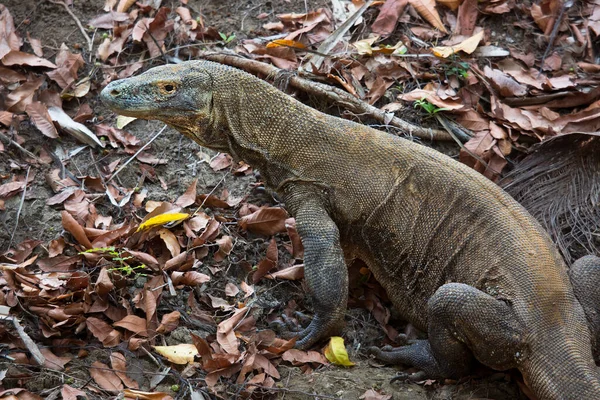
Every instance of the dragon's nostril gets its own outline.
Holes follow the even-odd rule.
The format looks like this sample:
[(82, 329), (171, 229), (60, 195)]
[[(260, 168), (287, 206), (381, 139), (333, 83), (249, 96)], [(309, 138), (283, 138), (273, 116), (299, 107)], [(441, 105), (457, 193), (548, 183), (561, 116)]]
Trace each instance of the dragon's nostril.
[(121, 91), (114, 89), (110, 92), (111, 95), (116, 97), (117, 96), (121, 93), (119, 92)]

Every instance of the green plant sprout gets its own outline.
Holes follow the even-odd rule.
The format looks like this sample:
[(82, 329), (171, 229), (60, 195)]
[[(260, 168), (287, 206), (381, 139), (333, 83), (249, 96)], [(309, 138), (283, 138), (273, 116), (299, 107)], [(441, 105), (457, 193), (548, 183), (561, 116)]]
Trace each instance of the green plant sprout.
[(235, 33), (225, 34), (221, 32), (219, 32), (219, 35), (225, 44), (228, 44), (233, 41), (236, 37)]
[(120, 249), (117, 249), (113, 246), (110, 247), (104, 247), (88, 249), (78, 254), (91, 253), (106, 253), (114, 263), (119, 265), (108, 269), (109, 272), (117, 272), (123, 276), (129, 277), (133, 274), (135, 274), (135, 278), (147, 275), (136, 271), (147, 267), (143, 263), (136, 266), (132, 266), (127, 263), (127, 260), (134, 258), (130, 256), (123, 257)]
[(451, 109), (449, 108), (442, 108), (438, 107), (431, 103), (424, 97), (424, 98), (417, 100), (413, 103), (415, 108), (419, 107), (426, 111), (428, 114), (433, 115), (437, 113), (443, 111), (447, 111)]
[(466, 62), (458, 62), (448, 69), (447, 72), (448, 75), (456, 75), (460, 77), (460, 78), (467, 79), (468, 77), (469, 64)]

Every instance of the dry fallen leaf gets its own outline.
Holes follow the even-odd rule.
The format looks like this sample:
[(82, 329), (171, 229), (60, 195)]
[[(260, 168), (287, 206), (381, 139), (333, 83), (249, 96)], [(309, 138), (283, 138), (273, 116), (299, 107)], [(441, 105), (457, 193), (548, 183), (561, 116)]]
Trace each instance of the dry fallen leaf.
[(52, 121), (56, 122), (60, 127), (81, 142), (89, 145), (93, 147), (100, 146), (98, 147), (104, 148), (105, 144), (91, 131), (84, 125), (75, 121), (59, 107), (52, 106), (47, 109)]
[(25, 109), (26, 112), (30, 118), (31, 122), (35, 125), (38, 130), (46, 136), (52, 138), (58, 138), (58, 133), (55, 128), (51, 117), (45, 104), (39, 101), (35, 101), (27, 105)]
[(139, 387), (138, 383), (129, 377), (125, 371), (127, 371), (127, 364), (126, 359), (124, 355), (118, 352), (114, 352), (110, 354), (111, 365), (114, 370), (116, 375), (122, 380), (123, 384), (129, 388), (138, 389)]
[(103, 389), (112, 393), (120, 392), (124, 388), (120, 378), (105, 364), (98, 361), (95, 361), (91, 366), (89, 370), (90, 375), (99, 386)]
[(304, 278), (304, 264), (299, 264), (275, 272), (264, 276), (269, 279), (298, 280)]
[(156, 226), (160, 226), (170, 222), (181, 221), (187, 219), (190, 215), (186, 213), (182, 213), (175, 212), (171, 213), (166, 213), (154, 216), (150, 218), (145, 221), (138, 227), (137, 231), (145, 230)]
[(456, 45), (452, 46), (445, 46), (433, 47), (432, 50), (433, 54), (439, 57), (447, 58), (456, 53), (462, 51), (468, 54), (473, 53), (476, 49), (479, 43), (483, 39), (484, 31), (482, 30), (471, 37)]
[(123, 391), (124, 399), (139, 400), (174, 400), (171, 396), (166, 393), (162, 392), (147, 392), (138, 390), (126, 389)]
[(157, 353), (161, 355), (171, 362), (182, 365), (194, 362), (194, 357), (198, 354), (198, 350), (194, 344), (177, 344), (179, 345), (167, 346), (153, 346)]
[(347, 367), (356, 365), (350, 361), (345, 347), (343, 338), (336, 336), (330, 338), (330, 341), (324, 351), (325, 358), (333, 364)]
[(422, 17), (432, 25), (439, 30), (444, 33), (448, 33), (440, 18), (439, 14), (435, 6), (436, 5), (435, 0), (409, 0), (409, 2)]
[(238, 220), (238, 223), (241, 228), (251, 232), (269, 236), (279, 232), (285, 232), (285, 221), (288, 217), (287, 213), (284, 208), (276, 207), (264, 207), (249, 215), (243, 217)]
[(364, 400), (388, 400), (392, 399), (392, 395), (381, 394), (373, 389), (368, 389), (364, 394), (359, 397), (359, 399)]

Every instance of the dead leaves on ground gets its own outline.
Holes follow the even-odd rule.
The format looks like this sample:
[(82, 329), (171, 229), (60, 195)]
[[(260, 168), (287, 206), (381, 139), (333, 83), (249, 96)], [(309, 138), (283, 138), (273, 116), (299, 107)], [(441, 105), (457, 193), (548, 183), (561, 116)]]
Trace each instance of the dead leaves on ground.
[[(35, 148), (35, 159), (27, 155), (22, 163), (11, 161), (11, 172), (0, 176), (0, 211), (8, 198), (19, 195), (33, 180), (44, 179), (55, 194), (45, 204), (60, 208), (64, 235), (33, 251), (39, 242), (27, 240), (3, 255), (0, 303), (10, 307), (22, 305), (35, 315), (49, 369), (68, 368), (73, 359), (59, 350), (65, 341), (81, 346), (73, 337), (82, 337), (112, 351), (110, 359), (94, 363), (93, 381), (103, 390), (122, 393), (127, 398), (170, 398), (167, 394), (141, 391), (126, 373), (127, 358), (121, 350), (140, 353), (150, 352), (190, 376), (201, 376), (215, 393), (227, 382), (246, 383), (244, 396), (250, 396), (256, 385), (270, 388), (279, 377), (277, 366), (282, 362), (301, 366), (306, 372), (327, 362), (321, 353), (292, 350), (293, 342), (276, 338), (274, 332), (257, 329), (254, 300), (265, 278), (296, 280), (303, 278), (303, 248), (293, 222), (283, 208), (251, 204), (224, 191), (198, 194), (195, 180), (173, 203), (147, 199), (146, 178), (168, 188), (155, 167), (168, 161), (140, 150), (141, 141), (127, 131), (125, 125), (99, 121), (88, 101), (105, 82), (135, 74), (147, 65), (148, 57), (158, 58), (178, 45), (181, 58), (194, 58), (202, 41), (218, 41), (242, 55), (294, 70), (306, 62), (344, 19), (324, 8), (306, 12), (258, 15), (264, 37), (279, 34), (275, 39), (237, 39), (231, 34), (217, 31), (205, 17), (184, 2), (173, 11), (157, 1), (106, 0), (103, 13), (83, 22), (101, 36), (95, 55), (103, 64), (97, 72), (87, 56), (63, 44), (50, 52), (44, 39), (27, 32), (25, 41), (17, 32), (10, 11), (0, 4), (0, 132), (20, 144), (28, 146), (20, 125), (28, 121), (51, 143), (67, 131), (87, 145), (119, 151), (122, 157), (100, 164), (96, 176), (77, 176), (64, 174), (68, 161), (27, 175), (25, 165), (50, 164), (54, 160), (45, 148)], [(461, 161), (495, 180), (515, 152), (552, 137), (576, 132), (595, 133), (600, 125), (598, 71), (593, 38), (600, 34), (599, 4), (587, 3), (559, 19), (561, 1), (543, 0), (528, 9), (518, 2), (501, 0), (389, 0), (372, 7), (372, 19), (364, 18), (358, 36), (346, 35), (314, 73), (390, 114), (416, 108), (429, 117), (445, 115), (467, 130), (471, 137), (459, 154)], [(355, 302), (371, 311), (391, 342), (399, 333), (389, 325), (390, 314), (377, 289), (367, 282)], [(255, 263), (236, 259), (246, 270), (245, 280), (222, 282), (223, 272), (238, 248), (255, 239), (265, 243)], [(134, 153), (144, 174), (137, 187), (125, 187), (110, 177)], [(161, 343), (192, 319), (206, 328), (204, 337), (192, 336), (192, 343)], [(250, 167), (223, 154), (205, 160), (214, 171), (231, 171), (238, 175), (251, 173)], [(32, 363), (19, 341), (2, 332), (18, 362)], [(97, 208), (99, 197), (129, 217), (112, 217)], [(507, 16), (508, 26), (500, 30), (485, 24), (492, 14)], [(64, 398), (76, 398), (80, 390), (65, 384), (61, 389)], [(165, 301), (181, 295), (185, 300), (175, 309), (164, 309)], [(527, 47), (512, 46), (513, 35), (526, 37)], [(346, 17), (357, 9), (352, 2), (342, 2)], [(376, 391), (368, 391), (363, 398), (387, 398)], [(4, 142), (0, 142), (0, 154), (8, 154)], [(395, 29), (401, 22), (409, 31)], [(17, 390), (15, 397), (28, 395)]]
[[(152, 352), (169, 362), (187, 369), (186, 375), (206, 374), (205, 383), (216, 392), (219, 380), (228, 378), (269, 388), (280, 378), (276, 367), (281, 361), (297, 365), (307, 363), (325, 363), (324, 359), (292, 349), (294, 342), (279, 339), (269, 330), (258, 331), (253, 313), (254, 287), (243, 281), (238, 286), (228, 281), (221, 290), (223, 297), (219, 297), (219, 290), (205, 285), (218, 277), (223, 278), (223, 269), (238, 240), (248, 235), (290, 233), (295, 239), (282, 244), (282, 237), (271, 238), (265, 259), (259, 262), (256, 269), (248, 268), (250, 281), (257, 282), (268, 272), (274, 272), (269, 278), (300, 279), (293, 255), (302, 253), (293, 221), (282, 209), (242, 203), (238, 205), (238, 227), (225, 236), (222, 222), (202, 212), (186, 213), (182, 207), (171, 203), (148, 203), (144, 209), (150, 213), (137, 224), (130, 222), (115, 223), (112, 218), (100, 215), (90, 203), (83, 214), (79, 209), (61, 211), (62, 222), (66, 235), (48, 244), (46, 256), (31, 255), (40, 242), (25, 242), (1, 257), (2, 261), (10, 261), (14, 267), (2, 269), (0, 304), (12, 307), (20, 303), (39, 318), (38, 328), (45, 339), (50, 342), (77, 335), (99, 342), (104, 348), (112, 349), (111, 366), (98, 360), (91, 364), (90, 373), (96, 385), (110, 393), (125, 392), (125, 388), (138, 389), (140, 385), (126, 374), (127, 360), (117, 348), (133, 352)], [(199, 321), (215, 334), (195, 338), (194, 342), (165, 345), (157, 343), (160, 337), (167, 337), (190, 318)], [(196, 193), (196, 182), (192, 183), (178, 203), (197, 208), (204, 201)], [(188, 299), (181, 310), (160, 311), (161, 298), (181, 296)], [(46, 348), (46, 359), (54, 369), (61, 369), (73, 358), (56, 356)], [(281, 263), (278, 252), (288, 249), (287, 263)], [(229, 214), (222, 214), (221, 220), (236, 217), (228, 205)], [(16, 352), (22, 345), (12, 340), (10, 345)], [(24, 354), (22, 362), (32, 363)], [(257, 388), (249, 385), (248, 394)]]

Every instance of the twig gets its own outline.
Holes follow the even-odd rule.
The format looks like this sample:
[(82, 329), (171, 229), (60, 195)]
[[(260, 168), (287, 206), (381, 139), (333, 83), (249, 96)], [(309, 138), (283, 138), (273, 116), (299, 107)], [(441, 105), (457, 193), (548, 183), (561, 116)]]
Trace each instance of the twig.
[(349, 17), (324, 41), (321, 44), (317, 50), (322, 55), (311, 55), (305, 58), (305, 62), (306, 62), (314, 66), (314, 70), (311, 72), (316, 72), (319, 68), (329, 53), (356, 22), (371, 5), (374, 0), (369, 0), (364, 3), (362, 7)]
[[(445, 131), (421, 127), (412, 124), (397, 117), (393, 116), (363, 101), (340, 89), (329, 85), (312, 81), (295, 75), (289, 76), (289, 83), (294, 87), (302, 90), (308, 93), (328, 98), (334, 102), (340, 104), (349, 110), (357, 114), (365, 114), (373, 118), (382, 124), (395, 127), (400, 129), (409, 135), (425, 139), (445, 141), (452, 141), (453, 137)], [(204, 53), (200, 52), (199, 57), (224, 64), (237, 67), (249, 72), (269, 76), (276, 76), (284, 71), (272, 65), (249, 59), (246, 59), (238, 56), (219, 53)]]
[(26, 149), (21, 146), (21, 145), (14, 141), (9, 137), (4, 134), (5, 133), (0, 132), (0, 140), (6, 144), (8, 146), (13, 146), (22, 152), (27, 156), (33, 159), (37, 162), (42, 163), (41, 159)]
[(93, 48), (93, 41), (88, 35), (78, 17), (76, 16), (65, 2), (60, 0), (47, 0), (52, 3), (63, 6), (69, 15), (71, 16), (78, 26), (82, 34), (86, 40), (88, 45), (88, 49), (90, 53), (92, 52)]
[(561, 6), (559, 14), (554, 21), (554, 25), (550, 35), (548, 45), (541, 59), (540, 67), (539, 69), (539, 73), (542, 73), (545, 60), (547, 56), (552, 48), (557, 35), (559, 30), (560, 25), (562, 24), (562, 20), (567, 7), (572, 5), (572, 1), (565, 1)]
[(11, 246), (18, 227), (20, 215), (24, 203), (27, 187), (30, 170), (30, 165), (27, 170), (25, 179), (24, 184), (23, 191), (17, 212), (17, 214), (15, 220), (15, 225), (12, 233), (11, 236), (8, 247), (10, 249)]
[(167, 125), (164, 125), (162, 129), (155, 135), (145, 144), (131, 157), (113, 174), (110, 177), (106, 182), (109, 182), (119, 174), (130, 162), (148, 146), (167, 128)]
[(32, 355), (36, 362), (40, 365), (44, 365), (46, 360), (36, 344), (24, 330), (16, 317), (12, 317), (13, 324), (19, 336), (25, 345)]
[(455, 133), (450, 125), (446, 119), (441, 116), (436, 114), (436, 118), (453, 138), (456, 143), (460, 146), (460, 148), (467, 152), (467, 153), (478, 161), (487, 169), (489, 168), (491, 171), (499, 175), (500, 173), (489, 166), (489, 164), (482, 159), (477, 155), (464, 146), (464, 145), (458, 137), (456, 137)]

